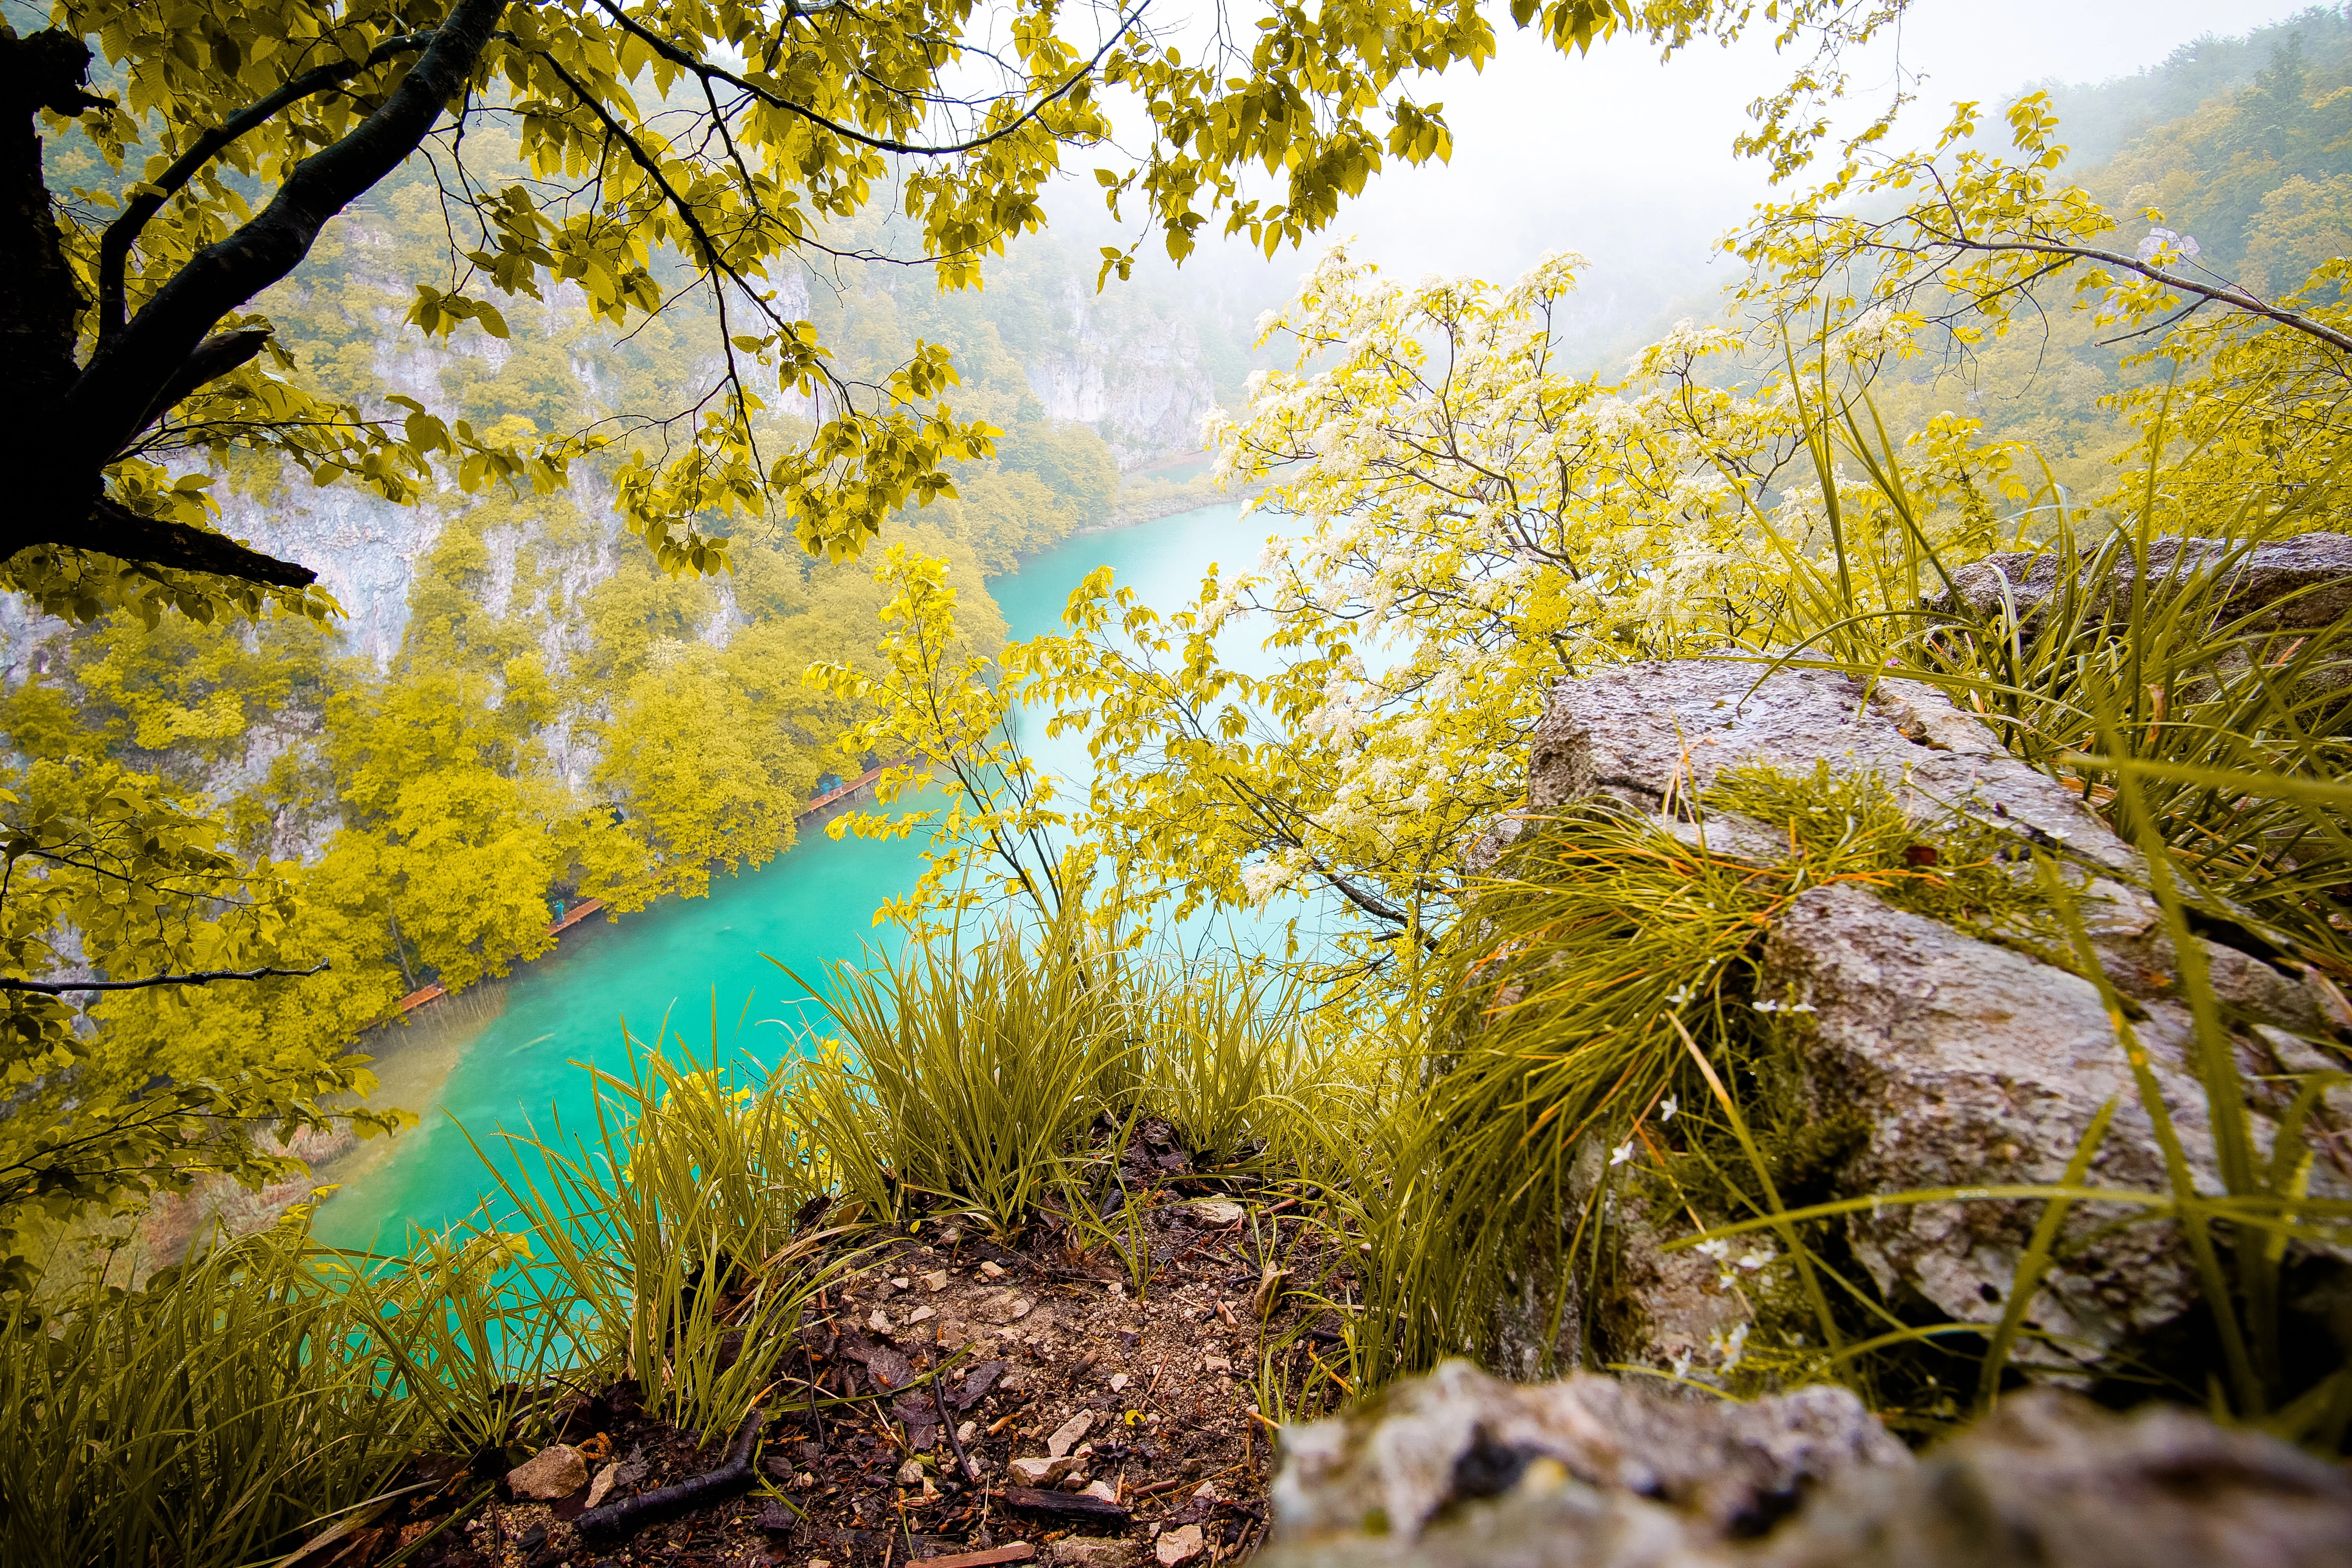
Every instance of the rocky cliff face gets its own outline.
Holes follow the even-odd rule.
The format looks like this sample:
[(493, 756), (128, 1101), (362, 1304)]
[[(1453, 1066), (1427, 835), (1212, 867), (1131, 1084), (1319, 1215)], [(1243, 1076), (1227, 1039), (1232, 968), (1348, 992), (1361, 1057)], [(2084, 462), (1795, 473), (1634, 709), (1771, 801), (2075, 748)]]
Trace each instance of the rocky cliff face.
[(1076, 278), (1067, 279), (1054, 313), (1056, 342), (1030, 356), (1026, 368), (1030, 384), (1052, 417), (1087, 423), (1101, 433), (1123, 472), (1200, 452), (1202, 419), (1217, 405), (1213, 380), (1204, 364), (1199, 332), (1192, 322), (1157, 310), (1111, 309), (1115, 296), (1099, 296)]
[[(1031, 346), (1024, 367), (1030, 384), (1053, 417), (1088, 423), (1103, 435), (1123, 471), (1197, 453), (1202, 416), (1216, 405), (1214, 388), (1196, 328), (1175, 314), (1113, 295), (1098, 297), (1076, 276), (1066, 279), (1047, 342)], [(415, 562), (432, 549), (451, 510), (468, 503), (454, 494), (421, 507), (394, 506), (352, 484), (312, 489), (297, 478), (267, 498), (223, 493), (222, 530), (258, 549), (313, 567), (344, 608), (352, 649), (383, 665), (398, 649)], [(461, 357), (479, 358), (495, 370), (511, 352), (507, 342), (473, 333), (445, 343), (427, 342), (380, 310), (384, 335), (373, 367), (385, 387), (437, 408), (446, 404), (441, 374)], [(565, 572), (564, 594), (571, 600), (611, 571), (619, 529), (611, 513), (612, 495), (581, 470), (571, 498), (604, 531), (603, 543)], [(609, 395), (593, 359), (574, 356), (572, 367), (588, 407), (604, 407)], [(534, 316), (550, 336), (565, 325), (577, 302), (561, 293)], [(805, 280), (791, 276), (780, 284), (779, 309), (789, 314), (810, 308)], [(814, 412), (796, 393), (761, 388), (772, 409), (805, 416)], [(510, 314), (520, 326), (526, 321), (519, 303)], [(552, 644), (541, 651), (554, 660), (562, 651)]]

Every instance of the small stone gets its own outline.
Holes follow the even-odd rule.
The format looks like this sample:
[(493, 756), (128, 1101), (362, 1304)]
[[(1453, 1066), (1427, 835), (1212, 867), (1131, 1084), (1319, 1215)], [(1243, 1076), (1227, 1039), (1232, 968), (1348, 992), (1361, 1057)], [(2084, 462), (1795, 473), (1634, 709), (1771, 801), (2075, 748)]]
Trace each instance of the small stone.
[(887, 1333), (892, 1331), (893, 1326), (891, 1321), (880, 1308), (876, 1308), (868, 1319), (868, 1325), (875, 1332)]
[(977, 1421), (968, 1420), (960, 1425), (956, 1430), (956, 1436), (959, 1442), (967, 1446), (975, 1441), (978, 1431)]
[(983, 1260), (979, 1266), (979, 1271), (982, 1277), (992, 1280), (1003, 1278), (1006, 1271), (993, 1261)]
[(1173, 1568), (1199, 1558), (1205, 1551), (1203, 1533), (1199, 1524), (1188, 1524), (1162, 1534), (1155, 1544), (1155, 1557), (1164, 1568)]
[(927, 1305), (920, 1305), (909, 1313), (906, 1321), (909, 1324), (919, 1323), (929, 1320), (937, 1315), (933, 1309)]
[(593, 1509), (601, 1506), (614, 1489), (620, 1467), (617, 1463), (606, 1465), (597, 1471), (591, 1482), (585, 1502), (585, 1508)]
[(888, 1282), (895, 1290), (905, 1290), (910, 1288), (910, 1281), (908, 1278), (903, 1276), (891, 1278)]
[(1230, 1200), (1213, 1198), (1197, 1198), (1189, 1201), (1184, 1206), (1192, 1217), (1200, 1223), (1218, 1227), (1238, 1225), (1245, 1217), (1245, 1211), (1241, 1204)]
[(1048, 1458), (1026, 1458), (1012, 1459), (1008, 1467), (1009, 1472), (1019, 1485), (1040, 1489), (1055, 1485), (1081, 1468), (1084, 1460), (1073, 1456), (1060, 1456)]
[(1015, 1321), (1026, 1316), (1034, 1308), (1035, 1304), (1033, 1300), (1023, 1298), (1015, 1300), (1011, 1307), (1010, 1317)]
[(949, 1279), (948, 1272), (942, 1268), (923, 1274), (919, 1280), (929, 1292), (936, 1293), (945, 1290)]
[(1129, 1374), (1123, 1373), (1119, 1373), (1112, 1375), (1108, 1381), (1110, 1389), (1115, 1392), (1123, 1392), (1130, 1381)]
[(1048, 1438), (1048, 1453), (1057, 1459), (1067, 1454), (1085, 1438), (1092, 1426), (1093, 1416), (1090, 1411), (1081, 1410), (1066, 1420)]
[(1046, 1561), (1055, 1568), (1132, 1568), (1139, 1559), (1137, 1545), (1129, 1542), (1072, 1536), (1048, 1545)]
[(507, 1484), (515, 1497), (551, 1501), (567, 1497), (589, 1483), (586, 1462), (576, 1448), (558, 1443), (542, 1449), (530, 1460), (508, 1472)]
[(1202, 1363), (1204, 1369), (1211, 1372), (1230, 1373), (1232, 1368), (1232, 1363), (1227, 1357), (1211, 1355), (1202, 1357)]
[(1104, 1501), (1116, 1504), (1118, 1500), (1116, 1488), (1109, 1482), (1099, 1479), (1092, 1481), (1084, 1488), (1081, 1495), (1095, 1497)]
[(900, 1486), (914, 1487), (921, 1485), (926, 1479), (926, 1473), (920, 1463), (913, 1458), (909, 1458), (899, 1467), (897, 1472), (896, 1479)]
[(1191, 1494), (1194, 1500), (1210, 1501), (1221, 1500), (1223, 1495), (1213, 1480), (1208, 1480), (1201, 1483)]

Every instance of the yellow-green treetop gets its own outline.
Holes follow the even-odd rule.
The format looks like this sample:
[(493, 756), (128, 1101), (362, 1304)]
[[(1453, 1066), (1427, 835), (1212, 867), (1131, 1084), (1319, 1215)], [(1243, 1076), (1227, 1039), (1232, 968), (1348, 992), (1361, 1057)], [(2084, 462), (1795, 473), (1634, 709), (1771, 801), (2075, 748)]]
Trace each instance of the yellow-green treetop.
[[(1069, 6), (1049, 0), (57, 0), (46, 31), (0, 35), (0, 349), (11, 368), (5, 413), (31, 464), (5, 516), (6, 584), (82, 618), (110, 606), (328, 612), (309, 567), (268, 558), (213, 531), (204, 480), (184, 459), (253, 449), (404, 502), (445, 482), (555, 488), (584, 451), (610, 452), (622, 514), (673, 574), (723, 567), (728, 528), (779, 516), (807, 550), (854, 554), (894, 510), (953, 492), (948, 464), (988, 452), (994, 431), (948, 403), (957, 375), (940, 345), (917, 342), (895, 371), (863, 382), (839, 373), (813, 327), (782, 307), (778, 271), (877, 200), (900, 206), (943, 286), (976, 285), (983, 258), (1042, 223), (1045, 184), (1111, 137), (1114, 91), (1139, 98), (1149, 137), (1124, 166), (1095, 169), (1105, 199), (1181, 258), (1213, 220), (1270, 251), (1320, 228), (1389, 157), (1417, 163), (1451, 152), (1442, 105), (1414, 97), (1415, 80), (1493, 54), (1495, 26), (1478, 1), (1265, 0), (1194, 58), (1152, 22), (1147, 0)], [(392, 394), (338, 403), (302, 389), (257, 299), (299, 267), (334, 216), (414, 159), (428, 170), (448, 216), (446, 250), (415, 288), (406, 324), (424, 334), (507, 331), (495, 298), (573, 286), (595, 318), (626, 329), (690, 291), (705, 296), (709, 377), (693, 400), (556, 437), (513, 440)], [(1670, 49), (1749, 26), (1747, 0), (1510, 0), (1510, 20), (1565, 51), (1629, 28)], [(1784, 0), (1763, 13), (1783, 43), (1815, 35), (1829, 49), (1871, 33), (1902, 5)], [(114, 179), (52, 191), (42, 171), (42, 134), (81, 137)], [(764, 393), (814, 400), (814, 426), (778, 447), (754, 432)], [(479, 156), (485, 140), (519, 150), (519, 169)], [(1103, 270), (1125, 272), (1134, 252), (1111, 248)], [(1801, 93), (1767, 118), (1770, 142)]]

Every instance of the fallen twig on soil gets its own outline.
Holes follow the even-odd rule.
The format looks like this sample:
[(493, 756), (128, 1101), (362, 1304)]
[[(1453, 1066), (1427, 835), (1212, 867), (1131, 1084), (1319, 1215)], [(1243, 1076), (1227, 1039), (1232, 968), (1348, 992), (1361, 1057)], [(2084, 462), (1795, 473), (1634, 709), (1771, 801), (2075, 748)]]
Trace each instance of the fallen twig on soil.
[(644, 1528), (740, 1496), (752, 1489), (758, 1479), (754, 1460), (765, 1412), (756, 1407), (744, 1418), (720, 1466), (688, 1479), (583, 1512), (573, 1523), (582, 1538), (611, 1542)]
[(991, 1494), (1013, 1506), (1061, 1516), (1096, 1521), (1126, 1522), (1132, 1519), (1129, 1509), (1088, 1494), (1011, 1487)]

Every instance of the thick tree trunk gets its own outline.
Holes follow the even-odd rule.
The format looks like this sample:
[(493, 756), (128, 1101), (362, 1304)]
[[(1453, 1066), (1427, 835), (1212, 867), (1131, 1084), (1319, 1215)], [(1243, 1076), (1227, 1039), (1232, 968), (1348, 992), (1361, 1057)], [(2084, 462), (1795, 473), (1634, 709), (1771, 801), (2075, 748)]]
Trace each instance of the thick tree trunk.
[(96, 102), (80, 89), (91, 57), (79, 39), (54, 31), (22, 38), (0, 29), (0, 418), (17, 432), (39, 428), (62, 403), (79, 373), (74, 358), (75, 323), (86, 302), (62, 257), (60, 238), (42, 171), (43, 144), (36, 126), (38, 109), (74, 114)]
[(191, 259), (82, 367), (74, 360), (84, 299), (65, 262), (43, 172), (35, 114), (41, 107), (69, 114), (104, 105), (83, 89), (90, 53), (78, 37), (54, 30), (21, 39), (0, 28), (0, 415), (30, 456), (0, 509), (0, 561), (41, 545), (95, 552), (138, 563), (211, 573), (280, 586), (307, 586), (315, 573), (258, 553), (215, 532), (135, 515), (104, 497), (102, 469), (182, 398), (254, 356), (265, 340), (259, 332), (213, 333), (222, 319), (291, 272), (307, 255), (325, 223), (395, 169), (421, 142), (450, 103), (461, 96), (509, 0), (457, 0), (412, 68), (377, 110), (341, 139), (295, 166), (264, 211)]

